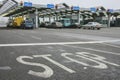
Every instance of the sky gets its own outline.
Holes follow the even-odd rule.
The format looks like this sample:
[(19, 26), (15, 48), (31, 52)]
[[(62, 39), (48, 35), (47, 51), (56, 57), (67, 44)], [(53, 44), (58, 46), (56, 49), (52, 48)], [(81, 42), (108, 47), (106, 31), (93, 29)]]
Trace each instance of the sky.
[[(71, 6), (78, 6), (86, 8), (94, 7), (98, 6), (102, 6), (106, 8), (107, 9), (120, 9), (120, 0), (22, 0), (23, 1), (29, 1), (35, 4), (52, 4), (65, 3)], [(22, 1), (20, 0), (15, 0), (19, 2)]]

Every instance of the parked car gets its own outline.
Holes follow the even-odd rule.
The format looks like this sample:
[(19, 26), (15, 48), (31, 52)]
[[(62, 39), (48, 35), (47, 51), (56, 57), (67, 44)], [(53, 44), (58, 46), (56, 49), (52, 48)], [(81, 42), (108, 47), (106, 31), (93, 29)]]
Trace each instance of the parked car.
[(34, 24), (33, 21), (29, 20), (26, 20), (22, 22), (21, 26), (23, 29), (30, 28), (28, 29), (33, 29), (34, 28)]
[(51, 25), (48, 26), (48, 28), (62, 28), (63, 26), (64, 25), (60, 22), (52, 22)]
[(75, 24), (71, 24), (70, 27), (71, 28), (81, 28), (80, 24), (78, 23), (73, 23)]
[(40, 25), (40, 27), (48, 27), (50, 24), (50, 22), (42, 22)]
[(94, 30), (95, 29), (100, 30), (103, 26), (103, 25), (97, 22), (88, 22), (87, 24), (83, 25), (82, 26), (83, 29), (90, 29)]

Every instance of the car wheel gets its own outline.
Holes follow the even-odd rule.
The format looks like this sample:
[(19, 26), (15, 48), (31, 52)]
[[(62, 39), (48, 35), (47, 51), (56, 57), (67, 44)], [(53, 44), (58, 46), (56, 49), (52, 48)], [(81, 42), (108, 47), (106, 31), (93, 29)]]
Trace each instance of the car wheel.
[(91, 29), (91, 27), (88, 27), (88, 29)]
[(100, 30), (100, 28), (97, 28), (97, 30)]
[(93, 27), (91, 25), (90, 29), (93, 30)]
[(95, 30), (94, 26), (92, 29), (93, 30)]
[(84, 26), (83, 29), (86, 29)]

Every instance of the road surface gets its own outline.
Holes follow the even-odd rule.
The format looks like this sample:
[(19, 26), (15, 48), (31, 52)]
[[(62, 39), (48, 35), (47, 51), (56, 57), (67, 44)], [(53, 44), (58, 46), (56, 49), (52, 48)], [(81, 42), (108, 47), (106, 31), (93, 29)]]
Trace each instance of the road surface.
[(99, 30), (93, 30), (73, 29), (51, 29), (39, 28), (41, 29), (30, 30), (10, 29), (1, 29), (0, 32), (0, 80), (120, 80), (120, 28), (106, 28)]

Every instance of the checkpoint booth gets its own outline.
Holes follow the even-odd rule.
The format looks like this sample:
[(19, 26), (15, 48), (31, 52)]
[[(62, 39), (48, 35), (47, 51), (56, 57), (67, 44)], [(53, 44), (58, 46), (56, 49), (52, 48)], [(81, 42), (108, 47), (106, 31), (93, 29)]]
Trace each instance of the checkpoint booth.
[(80, 7), (76, 6), (71, 7), (64, 3), (59, 3), (61, 4), (52, 5), (54, 4), (48, 4), (47, 8), (49, 9), (42, 10), (40, 11), (39, 16), (41, 19), (42, 17), (41, 21), (44, 22), (51, 22), (49, 23), (57, 21), (61, 22), (64, 26), (65, 27), (67, 27), (73, 24), (74, 23), (79, 22), (79, 8)]
[[(12, 20), (16, 18), (16, 17), (20, 17), (24, 19), (24, 20), (27, 19), (31, 19), (34, 23), (35, 28), (41, 27), (41, 23), (51, 23), (57, 21), (61, 22), (64, 26), (64, 27), (68, 27), (69, 26), (78, 23), (76, 24), (82, 25), (87, 23), (91, 21), (100, 22), (98, 23), (104, 24), (108, 26), (110, 26), (111, 25), (111, 17), (116, 17), (116, 20), (119, 21), (119, 18), (120, 12), (115, 11), (111, 9), (107, 10), (103, 7), (102, 6), (89, 8), (84, 8), (77, 6), (70, 6), (65, 3), (55, 4), (57, 5), (53, 4), (47, 4), (43, 5), (39, 4), (35, 4), (31, 2), (27, 1), (29, 2), (24, 2), (22, 1), (18, 2), (14, 0), (4, 0), (4, 2), (3, 4), (0, 8), (0, 15), (2, 16), (9, 17), (10, 20)], [(116, 24), (114, 20), (113, 22), (112, 20), (112, 24), (114, 22), (114, 25), (118, 24), (117, 22)]]

